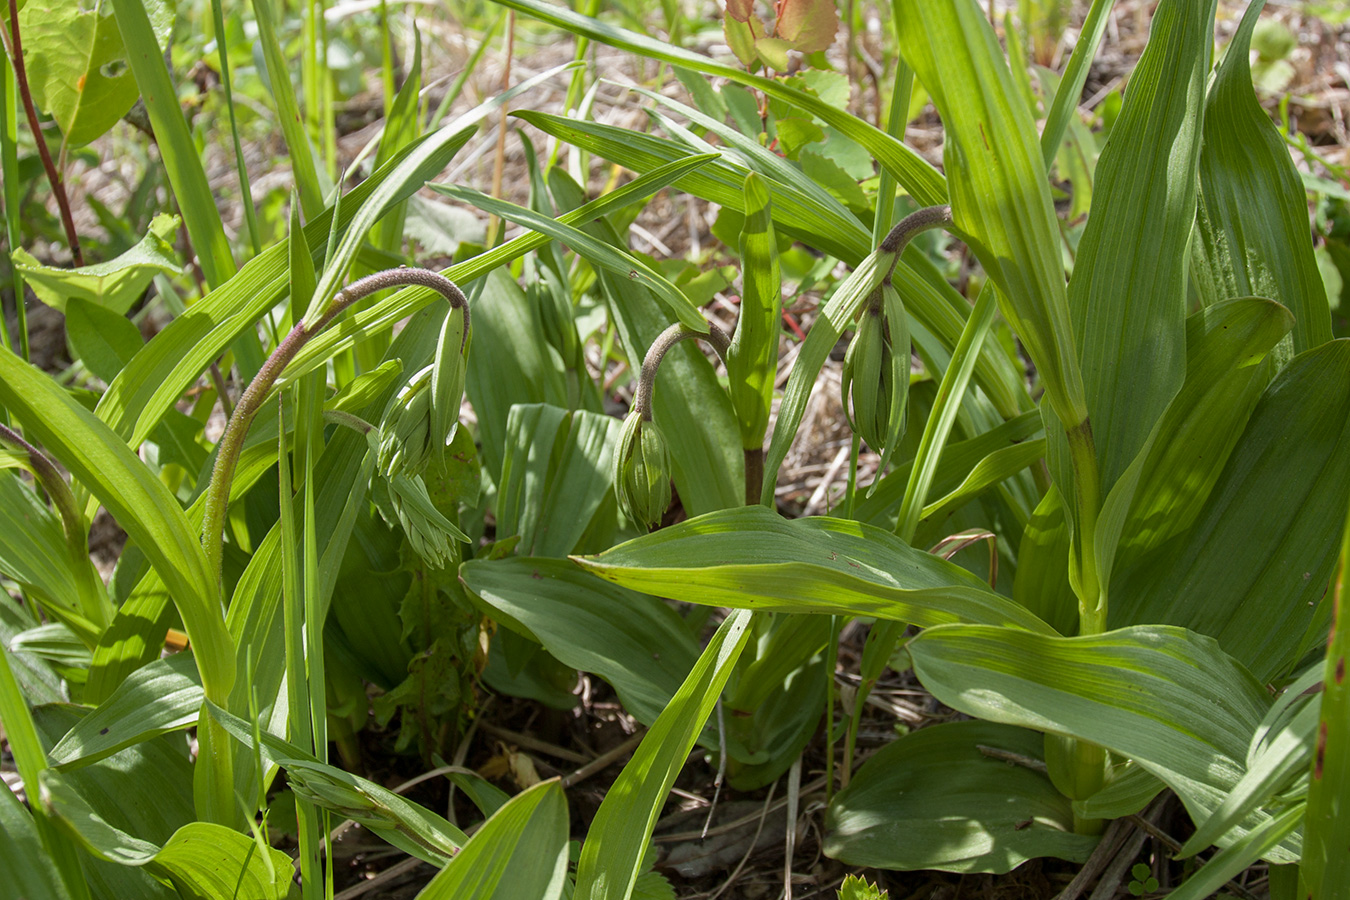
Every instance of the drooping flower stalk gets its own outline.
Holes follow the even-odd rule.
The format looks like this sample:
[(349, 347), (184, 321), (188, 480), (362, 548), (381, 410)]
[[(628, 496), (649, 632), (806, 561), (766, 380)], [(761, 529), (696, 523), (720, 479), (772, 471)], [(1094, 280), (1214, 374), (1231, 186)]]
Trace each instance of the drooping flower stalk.
[(323, 314), (308, 328), (302, 323), (295, 326), (264, 364), (239, 400), (217, 447), (217, 455), (205, 503), (202, 530), (202, 541), (209, 568), (219, 583), (221, 568), (223, 532), (231, 483), (248, 429), (276, 380), (305, 345), (351, 305), (379, 291), (404, 286), (423, 286), (439, 292), (453, 308), (464, 310), (464, 341), (469, 335), (469, 304), (464, 294), (453, 282), (436, 272), (427, 269), (402, 267), (375, 273), (360, 279), (338, 292)]

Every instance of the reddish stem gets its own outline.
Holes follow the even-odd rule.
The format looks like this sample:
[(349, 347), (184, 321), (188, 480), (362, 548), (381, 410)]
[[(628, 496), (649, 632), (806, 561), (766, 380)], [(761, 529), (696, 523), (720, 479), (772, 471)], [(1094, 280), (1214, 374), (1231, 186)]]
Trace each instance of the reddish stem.
[(12, 43), (12, 59), (18, 92), (22, 99), (28, 123), (54, 195), (57, 201), (62, 221), (75, 266), (82, 267), (84, 263), (62, 177), (51, 158), (32, 99), (23, 58), (18, 15), (18, 3), (10, 2), (10, 20)]

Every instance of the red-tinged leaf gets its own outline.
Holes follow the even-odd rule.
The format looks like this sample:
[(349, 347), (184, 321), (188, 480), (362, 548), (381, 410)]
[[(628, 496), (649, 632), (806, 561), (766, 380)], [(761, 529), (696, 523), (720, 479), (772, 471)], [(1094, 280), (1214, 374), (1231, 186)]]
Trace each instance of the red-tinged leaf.
[(753, 15), (754, 0), (725, 0), (725, 5), (727, 17), (741, 23), (748, 23), (751, 19)]
[(763, 26), (757, 18), (751, 17), (745, 20), (736, 19), (730, 11), (736, 0), (730, 0), (728, 7), (728, 14), (723, 20), (724, 32), (728, 45), (741, 63), (747, 67), (757, 60), (756, 41), (764, 37)]
[(838, 12), (834, 0), (777, 0), (776, 5), (777, 23), (774, 36), (791, 42), (797, 50), (808, 53), (825, 50), (833, 43), (838, 26)]

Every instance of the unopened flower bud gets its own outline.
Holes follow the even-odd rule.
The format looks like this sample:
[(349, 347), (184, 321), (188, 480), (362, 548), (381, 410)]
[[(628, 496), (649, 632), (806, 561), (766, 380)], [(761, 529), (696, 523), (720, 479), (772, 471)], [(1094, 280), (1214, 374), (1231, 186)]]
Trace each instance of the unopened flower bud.
[(890, 386), (889, 348), (885, 339), (885, 327), (882, 304), (873, 302), (864, 308), (853, 339), (846, 352), (841, 381), (841, 399), (850, 427), (877, 453), (884, 447), (889, 418)]
[(402, 474), (415, 475), (421, 471), (428, 459), (431, 451), (431, 416), (432, 398), (431, 385), (433, 366), (428, 366), (414, 375), (389, 404), (381, 420), (378, 466), (387, 479)]
[(654, 422), (645, 420), (636, 411), (627, 416), (615, 455), (615, 489), (621, 509), (630, 519), (647, 529), (660, 522), (672, 499), (669, 453), (664, 436)]

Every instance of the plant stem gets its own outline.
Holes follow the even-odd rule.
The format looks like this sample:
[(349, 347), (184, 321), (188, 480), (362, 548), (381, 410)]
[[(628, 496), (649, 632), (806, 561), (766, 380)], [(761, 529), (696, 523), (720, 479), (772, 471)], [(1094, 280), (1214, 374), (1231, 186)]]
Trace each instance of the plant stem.
[(709, 322), (707, 333), (697, 331), (682, 323), (673, 324), (660, 333), (649, 348), (643, 362), (633, 409), (641, 414), (644, 421), (650, 421), (652, 412), (652, 398), (656, 376), (664, 356), (678, 342), (689, 339), (701, 339), (710, 344), (724, 362), (732, 340), (719, 326)]
[(7, 445), (26, 457), (27, 467), (43, 490), (47, 493), (60, 518), (83, 616), (100, 629), (107, 626), (112, 613), (107, 601), (105, 588), (92, 565), (89, 556), (87, 524), (81, 508), (69, 486), (51, 459), (7, 426), (0, 424), (0, 446)]
[(84, 263), (62, 177), (52, 159), (43, 134), (32, 99), (23, 57), (19, 21), (18, 2), (10, 2), (11, 57), (18, 90), (37, 149), (53, 193), (58, 205), (63, 226), (75, 266), (82, 267)]
[(923, 207), (908, 215), (893, 227), (881, 241), (877, 248), (882, 252), (895, 254), (890, 267), (883, 279), (883, 283), (889, 283), (895, 267), (899, 260), (899, 255), (917, 234), (938, 227), (945, 227), (952, 222), (952, 213), (950, 205)]
[(764, 451), (762, 446), (757, 448), (744, 448), (745, 497), (747, 505), (757, 505), (761, 502), (764, 460)]
[(205, 502), (202, 530), (202, 541), (210, 571), (220, 582), (223, 533), (231, 483), (247, 431), (277, 378), (306, 344), (351, 305), (378, 291), (409, 285), (428, 287), (440, 293), (453, 308), (464, 309), (465, 327), (461, 350), (469, 334), (470, 315), (467, 298), (453, 282), (438, 273), (426, 269), (402, 267), (378, 272), (360, 279), (338, 292), (322, 315), (308, 328), (302, 323), (296, 325), (266, 361), (237, 403), (217, 446), (217, 454)]

